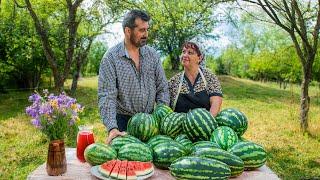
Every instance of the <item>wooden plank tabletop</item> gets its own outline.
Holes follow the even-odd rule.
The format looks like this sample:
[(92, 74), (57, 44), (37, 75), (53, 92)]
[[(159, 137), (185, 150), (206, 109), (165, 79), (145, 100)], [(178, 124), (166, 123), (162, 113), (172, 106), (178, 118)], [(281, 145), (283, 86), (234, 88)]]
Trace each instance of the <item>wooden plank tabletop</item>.
[[(76, 155), (76, 148), (66, 148), (67, 169), (66, 173), (60, 176), (48, 176), (46, 170), (46, 163), (42, 164), (36, 169), (28, 175), (27, 179), (32, 180), (74, 180), (72, 179), (81, 180), (97, 180), (97, 178), (90, 174), (90, 170), (91, 166), (87, 163), (82, 163), (77, 160)], [(270, 170), (266, 165), (253, 171), (246, 171), (242, 173), (242, 175), (231, 179), (240, 180), (248, 179), (253, 180), (275, 180), (279, 179), (277, 175)], [(154, 175), (147, 179), (152, 180), (174, 180), (175, 178), (171, 176), (170, 172), (167, 170), (162, 170), (155, 167)]]

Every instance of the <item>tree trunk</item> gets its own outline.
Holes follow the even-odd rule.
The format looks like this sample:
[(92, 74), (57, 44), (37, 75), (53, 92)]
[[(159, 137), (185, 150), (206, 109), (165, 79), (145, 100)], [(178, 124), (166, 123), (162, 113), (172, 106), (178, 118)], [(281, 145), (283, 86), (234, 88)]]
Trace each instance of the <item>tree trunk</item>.
[(179, 65), (180, 61), (179, 56), (177, 57), (174, 55), (170, 55), (171, 64), (172, 66), (172, 70), (177, 70), (175, 71), (179, 70)]
[(63, 91), (64, 89), (64, 81), (63, 76), (62, 78), (59, 74), (55, 74), (54, 77), (54, 86), (55, 86), (54, 88), (55, 92), (59, 93)]
[(303, 132), (306, 132), (308, 128), (308, 115), (310, 103), (310, 98), (308, 94), (310, 79), (311, 81), (311, 68), (305, 67), (304, 68), (304, 72), (303, 79), (301, 85), (301, 91), (300, 110), (300, 126)]
[(73, 79), (71, 87), (71, 94), (74, 95), (76, 91), (77, 87), (78, 80), (80, 76), (81, 65), (82, 64), (77, 62), (76, 67), (76, 69), (73, 76)]

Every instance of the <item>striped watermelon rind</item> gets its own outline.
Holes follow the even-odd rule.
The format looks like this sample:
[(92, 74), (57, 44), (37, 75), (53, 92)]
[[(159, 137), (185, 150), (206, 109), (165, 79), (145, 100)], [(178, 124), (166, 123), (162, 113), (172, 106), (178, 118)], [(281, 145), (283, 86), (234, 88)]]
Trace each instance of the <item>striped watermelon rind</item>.
[(214, 130), (214, 131), (211, 136), (210, 141), (217, 143), (222, 149), (227, 150), (232, 147), (232, 146), (238, 142), (238, 136), (234, 131), (232, 128), (225, 126), (221, 126)]
[(227, 179), (231, 176), (231, 171), (227, 164), (217, 160), (203, 157), (190, 156), (186, 156), (178, 159), (173, 162), (169, 167), (171, 174), (178, 179), (190, 179), (194, 180), (201, 179)]
[(188, 136), (185, 134), (181, 134), (177, 136), (174, 140), (178, 142), (179, 142), (183, 139), (188, 139)]
[(126, 144), (133, 143), (142, 143), (139, 139), (133, 136), (126, 134), (128, 135), (123, 136), (119, 136), (113, 139), (110, 145), (118, 152), (121, 147)]
[(217, 143), (209, 141), (200, 141), (193, 143), (193, 152), (206, 148), (220, 148), (220, 147)]
[(199, 149), (192, 154), (192, 155), (197, 156), (204, 157), (208, 158), (215, 159), (224, 163), (228, 165), (231, 171), (231, 175), (232, 177), (239, 176), (244, 170), (244, 163), (241, 158), (231, 153), (221, 149), (217, 148), (201, 148), (203, 149)]
[(261, 145), (248, 141), (241, 141), (243, 142), (239, 142), (229, 149), (228, 151), (234, 154), (239, 157), (243, 160), (245, 169), (250, 170), (252, 170), (260, 167), (264, 165), (266, 161), (267, 157), (267, 154), (265, 150)]
[(86, 162), (93, 166), (102, 164), (107, 161), (118, 158), (117, 157), (117, 152), (110, 146), (106, 144), (100, 143), (96, 143), (92, 144), (85, 148), (84, 155)]
[(187, 151), (185, 147), (179, 143), (174, 141), (170, 141), (172, 142), (166, 142), (156, 145), (153, 150), (154, 152), (154, 161), (153, 161), (156, 166), (160, 168), (167, 169), (170, 165), (171, 163), (177, 159), (186, 155), (187, 153)]
[(159, 124), (161, 124), (162, 119), (167, 115), (173, 112), (173, 110), (168, 106), (164, 104), (158, 104), (155, 108), (152, 114), (152, 115)]
[(118, 159), (122, 160), (137, 161), (148, 162), (153, 160), (153, 153), (151, 149), (146, 144), (142, 143), (129, 143), (131, 144), (127, 144), (121, 147), (118, 153)]
[(173, 112), (168, 114), (162, 119), (160, 127), (160, 129), (161, 134), (164, 134), (169, 136), (172, 138), (174, 138), (179, 135), (182, 131), (182, 124), (185, 118), (186, 118), (186, 114), (184, 113), (179, 113)]
[(161, 143), (164, 143), (173, 141), (174, 140), (170, 137), (165, 135), (157, 135), (149, 139), (149, 142), (148, 140), (147, 145), (149, 145), (149, 147), (153, 149), (155, 146)]
[(183, 123), (183, 130), (190, 140), (194, 142), (202, 140), (209, 140), (212, 133), (217, 127), (218, 125), (215, 119), (211, 114), (210, 112), (203, 108), (197, 108), (192, 110), (187, 113), (187, 117)]
[(242, 136), (244, 134), (248, 127), (248, 122), (247, 118), (244, 113), (234, 108), (226, 108), (219, 112), (217, 116), (216, 117), (216, 121), (218, 122), (219, 126), (227, 126), (233, 129), (238, 135), (238, 136)]
[(136, 114), (130, 118), (127, 126), (127, 130), (129, 134), (139, 139), (144, 142), (148, 141), (150, 138), (158, 134), (159, 133), (159, 129), (157, 121), (154, 119), (152, 115), (145, 113), (138, 113)]

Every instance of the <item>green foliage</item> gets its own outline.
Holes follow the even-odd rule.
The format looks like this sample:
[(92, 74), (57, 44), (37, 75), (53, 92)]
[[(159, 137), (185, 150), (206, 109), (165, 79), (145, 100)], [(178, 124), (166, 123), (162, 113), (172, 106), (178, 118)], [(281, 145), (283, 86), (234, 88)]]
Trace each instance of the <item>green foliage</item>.
[(0, 78), (0, 87), (7, 88), (30, 88), (39, 87), (41, 80), (41, 74), (48, 70), (48, 64), (45, 59), (44, 53), (42, 49), (40, 41), (36, 38), (36, 34), (33, 23), (30, 18), (25, 18), (28, 17), (27, 12), (22, 9), (16, 7), (12, 1), (4, 1), (1, 5), (0, 17), (1, 21), (0, 26), (0, 76), (4, 78)]
[(301, 64), (292, 43), (286, 34), (273, 26), (265, 26), (261, 24), (248, 22), (248, 20), (244, 17), (240, 23), (239, 30), (240, 35), (239, 42), (229, 46), (224, 50), (216, 63), (218, 68), (217, 72), (220, 74), (226, 74), (245, 78), (249, 78), (257, 80), (269, 80), (283, 82), (301, 82), (302, 74)]
[(107, 50), (107, 48), (105, 44), (101, 42), (95, 42), (92, 46), (88, 55), (88, 58), (86, 66), (84, 68), (84, 74), (87, 75), (98, 75), (99, 71), (100, 62), (104, 54)]

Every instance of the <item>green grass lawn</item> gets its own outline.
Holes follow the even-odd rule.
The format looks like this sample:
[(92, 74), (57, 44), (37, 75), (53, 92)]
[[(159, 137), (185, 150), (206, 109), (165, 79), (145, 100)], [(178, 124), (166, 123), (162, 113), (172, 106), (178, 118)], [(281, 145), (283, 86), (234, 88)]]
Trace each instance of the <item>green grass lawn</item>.
[[(249, 122), (249, 127), (244, 137), (248, 139), (264, 146), (268, 153), (267, 165), (279, 176), (284, 179), (295, 179), (320, 177), (320, 91), (315, 87), (310, 88), (311, 103), (309, 115), (309, 123), (311, 135), (304, 135), (300, 132), (299, 125), (299, 99), (300, 89), (297, 85), (290, 86), (285, 90), (279, 88), (277, 84), (256, 82), (249, 80), (235, 78), (227, 76), (219, 76), (224, 93), (223, 108), (230, 107), (238, 108), (247, 115)], [(30, 124), (30, 120), (25, 114), (24, 108), (29, 105), (27, 99), (31, 92), (12, 92), (7, 94), (0, 94), (0, 179), (25, 179), (30, 172), (40, 165), (45, 162), (46, 158), (48, 142), (44, 136)], [(79, 88), (76, 95), (77, 101), (85, 106), (85, 110), (81, 117), (81, 122), (93, 124), (94, 128), (95, 138), (97, 142), (104, 142), (106, 134), (104, 126), (100, 122), (97, 105), (97, 77), (85, 78), (79, 81)], [(75, 137), (73, 136), (66, 140), (68, 147), (75, 147)], [(71, 84), (67, 81), (66, 86)]]

